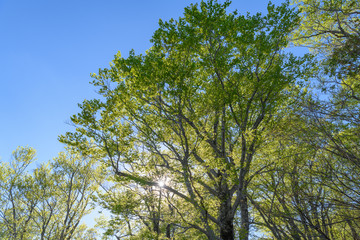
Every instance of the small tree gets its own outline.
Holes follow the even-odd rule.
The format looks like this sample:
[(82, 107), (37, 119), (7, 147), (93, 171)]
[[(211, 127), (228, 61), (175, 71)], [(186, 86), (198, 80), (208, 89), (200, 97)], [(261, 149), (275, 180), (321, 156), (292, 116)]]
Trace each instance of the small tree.
[(13, 154), (13, 159), (10, 164), (4, 163), (0, 164), (0, 228), (3, 232), (2, 239), (70, 239), (72, 236), (81, 235), (80, 231), (85, 231), (84, 225), (80, 227), (80, 221), (90, 210), (89, 206), (90, 196), (96, 189), (95, 181), (96, 175), (93, 163), (87, 159), (75, 154), (65, 153), (60, 153), (59, 156), (52, 161), (39, 167), (34, 169), (32, 173), (27, 172), (28, 165), (34, 162), (35, 158), (35, 150), (31, 148), (18, 148)]

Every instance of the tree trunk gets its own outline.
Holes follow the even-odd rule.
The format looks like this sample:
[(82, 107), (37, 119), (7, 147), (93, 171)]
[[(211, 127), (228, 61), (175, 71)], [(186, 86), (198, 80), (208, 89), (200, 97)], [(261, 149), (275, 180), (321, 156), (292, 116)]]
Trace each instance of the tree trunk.
[(166, 228), (166, 238), (171, 239), (171, 224), (168, 224)]
[(242, 194), (240, 204), (241, 223), (241, 230), (239, 238), (241, 240), (248, 240), (249, 238), (249, 230), (250, 226), (249, 219), (248, 205), (247, 198), (245, 194), (241, 193)]
[(233, 219), (227, 218), (221, 223), (220, 234), (220, 236), (222, 240), (234, 240), (234, 232)]
[(235, 238), (233, 221), (234, 219), (231, 209), (231, 197), (229, 193), (229, 191), (226, 184), (223, 187), (222, 191), (223, 193), (221, 198), (222, 200), (220, 208), (219, 221), (220, 219), (220, 236), (222, 240), (234, 240)]

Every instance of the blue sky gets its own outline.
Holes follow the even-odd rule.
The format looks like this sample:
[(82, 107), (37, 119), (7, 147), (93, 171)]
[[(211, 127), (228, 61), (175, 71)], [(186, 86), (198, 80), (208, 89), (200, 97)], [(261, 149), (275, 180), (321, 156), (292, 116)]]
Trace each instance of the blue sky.
[[(68, 123), (71, 115), (78, 112), (77, 104), (86, 99), (91, 99), (97, 97), (96, 90), (90, 83), (90, 73), (97, 72), (99, 68), (107, 67), (118, 50), (125, 56), (132, 48), (138, 53), (143, 53), (151, 46), (149, 41), (153, 33), (157, 28), (159, 19), (167, 20), (172, 17), (177, 18), (182, 15), (184, 7), (199, 1), (181, 0), (80, 0), (74, 1), (64, 0), (60, 1), (38, 0), (0, 0), (0, 81), (1, 85), (0, 104), (0, 158), (4, 161), (9, 160), (11, 153), (18, 146), (31, 146), (37, 150), (38, 161), (46, 161), (57, 155), (63, 147), (57, 140), (57, 136), (73, 129)], [(234, 0), (231, 9), (238, 9), (240, 13), (265, 11), (268, 2), (264, 0)], [(283, 1), (272, 1), (277, 5)]]

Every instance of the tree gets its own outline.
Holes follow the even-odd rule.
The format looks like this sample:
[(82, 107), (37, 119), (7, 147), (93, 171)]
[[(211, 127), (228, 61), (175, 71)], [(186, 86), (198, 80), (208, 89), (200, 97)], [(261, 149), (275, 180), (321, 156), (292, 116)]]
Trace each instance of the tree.
[[(359, 239), (359, 179), (359, 122), (358, 118), (359, 106), (359, 53), (358, 44), (360, 39), (358, 29), (359, 3), (355, 1), (330, 1), (302, 0), (296, 1), (301, 13), (301, 22), (299, 28), (294, 35), (296, 44), (304, 44), (317, 54), (319, 63), (315, 71), (318, 83), (315, 90), (322, 95), (317, 98), (315, 93), (310, 91), (308, 96), (298, 101), (298, 108), (284, 126), (290, 126), (277, 140), (279, 145), (271, 146), (275, 149), (279, 149), (279, 153), (272, 156), (280, 159), (284, 158), (289, 159), (287, 163), (276, 164), (271, 171), (265, 173), (254, 183), (259, 190), (251, 200), (260, 217), (259, 224), (267, 229), (276, 239)], [(295, 124), (290, 123), (295, 119)], [(277, 130), (277, 135), (282, 131)]]
[(37, 203), (37, 199), (28, 199), (31, 194), (28, 190), (35, 181), (29, 175), (25, 173), (25, 170), (34, 159), (35, 155), (35, 150), (30, 148), (18, 148), (13, 154), (13, 160), (9, 164), (5, 163), (0, 165), (0, 215), (1, 219), (0, 224), (4, 239), (26, 239), (33, 234), (32, 230), (30, 226), (31, 216), (35, 209)]
[[(314, 119), (313, 125), (317, 127), (318, 132), (322, 139), (326, 139), (327, 143), (325, 150), (336, 158), (343, 159), (343, 163), (347, 166), (352, 166), (358, 168), (360, 161), (358, 149), (359, 149), (358, 139), (360, 122), (358, 116), (360, 99), (359, 95), (360, 91), (360, 74), (359, 70), (360, 52), (359, 46), (360, 40), (360, 34), (359, 30), (360, 24), (360, 3), (357, 1), (297, 1), (304, 17), (301, 23), (299, 32), (303, 33), (302, 41), (309, 43), (312, 41), (311, 47), (324, 53), (323, 64), (319, 74), (322, 81), (320, 86), (329, 97), (321, 100), (315, 99), (311, 101), (307, 109), (308, 116)], [(314, 33), (310, 33), (310, 25), (313, 25)]]
[[(295, 82), (303, 75), (305, 58), (297, 58), (282, 51), (288, 44), (288, 36), (298, 22), (297, 13), (284, 4), (278, 7), (268, 4), (268, 15), (239, 15), (235, 12), (228, 14), (226, 10), (230, 3), (219, 4), (214, 0), (185, 8), (184, 17), (166, 22), (159, 21), (160, 28), (155, 32), (151, 41), (154, 45), (143, 55), (136, 55), (132, 50), (127, 58), (116, 55), (110, 69), (100, 70), (92, 84), (100, 88), (101, 99), (85, 100), (80, 106), (81, 112), (70, 119), (76, 126), (76, 132), (59, 137), (61, 141), (77, 148), (84, 154), (96, 154), (101, 157), (101, 161), (109, 167), (118, 180), (147, 187), (159, 186), (159, 179), (164, 175), (171, 179), (171, 183), (161, 186), (163, 190), (174, 195), (168, 202), (179, 218), (181, 227), (198, 231), (200, 238), (219, 239), (249, 239), (250, 221), (248, 196), (250, 179), (262, 169), (253, 169), (252, 164), (258, 151), (266, 141), (277, 121), (284, 114), (292, 91), (298, 91)], [(240, 219), (240, 231), (236, 232), (233, 221), (237, 215)], [(161, 176), (153, 177), (160, 172)]]
[(3, 162), (0, 166), (1, 170), (0, 174), (0, 228), (3, 232), (2, 239), (73, 239), (83, 234), (87, 231), (86, 226), (80, 223), (82, 217), (90, 211), (89, 204), (91, 194), (96, 190), (95, 180), (96, 174), (93, 163), (87, 159), (75, 154), (65, 153), (61, 153), (53, 161), (35, 168), (31, 174), (27, 170), (28, 166), (35, 161), (35, 149), (20, 147), (13, 154), (13, 160), (8, 164)]
[[(326, 60), (325, 68), (332, 74), (342, 75), (353, 76), (359, 74), (360, 58), (359, 59), (360, 51), (359, 45), (360, 39), (360, 33), (359, 31), (360, 23), (359, 19), (360, 15), (360, 3), (355, 0), (336, 0), (332, 1), (328, 0), (323, 1), (317, 0), (296, 0), (295, 2), (300, 10), (302, 18), (301, 24), (295, 35), (295, 44), (304, 44), (318, 53), (322, 53)], [(351, 88), (351, 84), (347, 87)]]
[(359, 179), (358, 173), (342, 160), (328, 152), (326, 139), (318, 133), (318, 126), (312, 123), (313, 119), (305, 115), (299, 116), (292, 115), (291, 119), (284, 119), (288, 126), (276, 131), (277, 139), (270, 147), (272, 151), (265, 152), (273, 158), (278, 159), (273, 161), (273, 166), (266, 172), (261, 173), (253, 182), (252, 188), (256, 190), (250, 199), (256, 210), (258, 218), (257, 223), (262, 231), (277, 239), (357, 239), (358, 213), (357, 201), (355, 196), (359, 189), (357, 183)]

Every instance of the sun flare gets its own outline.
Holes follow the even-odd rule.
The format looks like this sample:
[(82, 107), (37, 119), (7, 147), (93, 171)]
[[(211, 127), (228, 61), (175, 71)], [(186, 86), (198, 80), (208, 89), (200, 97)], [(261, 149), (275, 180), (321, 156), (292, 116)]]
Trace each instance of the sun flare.
[(158, 184), (160, 187), (164, 187), (165, 186), (165, 182), (163, 181), (159, 181)]

